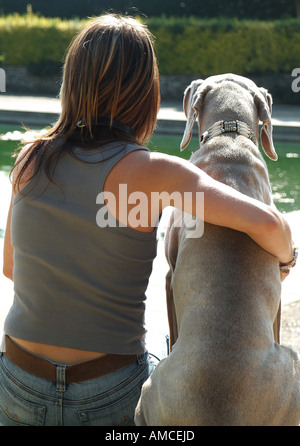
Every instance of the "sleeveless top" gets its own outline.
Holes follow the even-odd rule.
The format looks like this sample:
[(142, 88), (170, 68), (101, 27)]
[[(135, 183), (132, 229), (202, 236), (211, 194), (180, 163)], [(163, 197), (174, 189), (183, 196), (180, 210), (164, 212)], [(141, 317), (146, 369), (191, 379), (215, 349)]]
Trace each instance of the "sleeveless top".
[(14, 301), (5, 321), (4, 331), (7, 335), (30, 341), (90, 351), (119, 354), (145, 353), (145, 333), (144, 316), (147, 285), (156, 253), (156, 230), (150, 233), (143, 233), (120, 224), (106, 225), (97, 225), (97, 215), (111, 216), (102, 201), (97, 198), (103, 189), (106, 178), (113, 166), (129, 152), (148, 149), (142, 146), (115, 141), (95, 149), (86, 150), (76, 147), (61, 156), (55, 169), (53, 179), (55, 184), (50, 183), (43, 169), (14, 197), (12, 213), (11, 234), (14, 251)]

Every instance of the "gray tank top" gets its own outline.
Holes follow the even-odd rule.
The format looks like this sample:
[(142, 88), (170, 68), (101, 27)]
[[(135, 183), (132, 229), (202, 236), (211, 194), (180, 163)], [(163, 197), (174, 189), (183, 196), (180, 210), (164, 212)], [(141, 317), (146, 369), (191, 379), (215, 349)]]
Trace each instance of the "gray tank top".
[(108, 144), (96, 149), (87, 150), (77, 147), (61, 156), (55, 170), (54, 179), (56, 185), (49, 182), (43, 170), (23, 188), (24, 194), (17, 194), (14, 199), (11, 228), (12, 242), (14, 249), (14, 300), (5, 322), (4, 331), (7, 335), (35, 342), (91, 351), (120, 354), (136, 354), (145, 352), (145, 333), (144, 318), (146, 291), (153, 261), (156, 255), (156, 231), (144, 233), (122, 226), (101, 228), (96, 222), (96, 216), (101, 206), (96, 201), (98, 194), (103, 191), (104, 182), (112, 167), (129, 152), (139, 149), (149, 150), (137, 145), (117, 142)]

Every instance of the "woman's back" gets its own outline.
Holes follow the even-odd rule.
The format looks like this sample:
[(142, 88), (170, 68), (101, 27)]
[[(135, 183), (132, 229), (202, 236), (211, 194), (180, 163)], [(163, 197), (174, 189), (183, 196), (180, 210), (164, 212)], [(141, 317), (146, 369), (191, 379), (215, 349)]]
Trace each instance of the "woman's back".
[[(43, 354), (43, 344), (57, 346), (60, 353), (62, 347), (88, 351), (123, 354), (144, 353), (144, 309), (145, 293), (152, 268), (152, 262), (156, 254), (156, 230), (146, 233), (121, 225), (104, 204), (103, 186), (113, 167), (125, 156), (131, 153), (131, 161), (136, 150), (148, 150), (138, 145), (119, 142), (109, 144), (90, 150), (75, 148), (61, 157), (55, 169), (52, 184), (42, 170), (15, 196), (12, 217), (12, 240), (15, 258), (15, 301), (5, 322), (5, 332), (12, 337), (38, 343), (39, 354)], [(123, 182), (119, 179), (114, 184)], [(129, 182), (129, 190), (133, 187)]]

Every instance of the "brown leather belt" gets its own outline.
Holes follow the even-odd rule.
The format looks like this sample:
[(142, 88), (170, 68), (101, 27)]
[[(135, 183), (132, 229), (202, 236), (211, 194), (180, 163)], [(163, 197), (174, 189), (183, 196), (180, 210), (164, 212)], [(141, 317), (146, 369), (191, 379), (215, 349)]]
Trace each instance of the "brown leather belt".
[[(137, 355), (122, 355), (108, 354), (99, 358), (71, 366), (66, 366), (65, 371), (66, 383), (79, 382), (100, 377), (110, 373), (112, 373), (134, 363), (137, 359)], [(52, 381), (56, 381), (57, 371), (57, 366), (53, 363), (41, 357), (37, 356), (22, 348), (7, 336), (5, 336), (5, 350), (3, 353), (9, 361), (25, 371), (42, 378)]]

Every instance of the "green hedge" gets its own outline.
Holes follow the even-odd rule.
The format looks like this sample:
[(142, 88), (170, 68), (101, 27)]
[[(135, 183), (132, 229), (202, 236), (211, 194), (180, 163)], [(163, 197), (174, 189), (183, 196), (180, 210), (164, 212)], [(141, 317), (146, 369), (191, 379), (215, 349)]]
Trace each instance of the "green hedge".
[[(229, 71), (244, 75), (255, 73), (259, 74), (266, 73), (291, 72), (293, 68), (300, 67), (300, 19), (290, 19), (269, 22), (259, 21), (242, 21), (235, 19), (218, 19), (202, 20), (193, 17), (185, 18), (169, 18), (163, 17), (143, 19), (147, 24), (154, 35), (160, 70), (160, 74), (210, 75)], [(86, 22), (82, 20), (67, 20), (46, 18), (29, 15), (21, 16), (16, 14), (10, 16), (0, 17), (0, 57), (3, 66), (14, 65), (32, 66), (62, 62), (67, 48), (72, 38), (82, 27)]]
[(48, 62), (61, 62), (65, 54), (67, 48), (73, 37), (83, 26), (83, 21), (64, 21), (58, 18), (45, 18), (32, 15), (26, 15), (22, 16), (15, 14), (10, 16), (4, 16), (0, 17), (0, 53), (1, 61), (4, 66), (9, 65), (18, 65), (29, 66), (33, 64)]
[(260, 74), (272, 72), (289, 72), (296, 67), (300, 67), (300, 20), (294, 19), (270, 22), (256, 21), (244, 21), (221, 19), (213, 19), (206, 21), (190, 18), (189, 20), (171, 19), (149, 20), (148, 24), (156, 38), (160, 72), (164, 74), (200, 74), (204, 76), (225, 72), (233, 72), (243, 75), (254, 73)]

